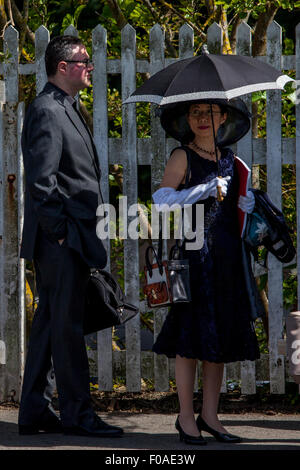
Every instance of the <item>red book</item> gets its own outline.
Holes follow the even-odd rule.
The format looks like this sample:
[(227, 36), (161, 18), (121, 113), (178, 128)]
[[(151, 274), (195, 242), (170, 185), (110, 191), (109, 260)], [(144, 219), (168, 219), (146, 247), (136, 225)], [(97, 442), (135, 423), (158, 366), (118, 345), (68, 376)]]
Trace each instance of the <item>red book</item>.
[[(238, 172), (239, 178), (239, 195), (246, 196), (250, 181), (251, 171), (244, 161), (239, 158), (240, 157), (235, 156), (235, 164)], [(240, 229), (240, 234), (242, 238), (245, 229), (247, 216), (247, 213), (243, 212), (240, 208), (237, 208), (238, 212), (239, 225)]]

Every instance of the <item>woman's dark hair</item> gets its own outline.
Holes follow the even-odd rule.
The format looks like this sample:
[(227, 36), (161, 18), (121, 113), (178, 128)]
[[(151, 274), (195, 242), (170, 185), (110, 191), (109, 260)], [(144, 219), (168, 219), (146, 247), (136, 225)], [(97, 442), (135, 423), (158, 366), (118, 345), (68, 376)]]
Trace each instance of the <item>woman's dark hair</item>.
[(58, 36), (52, 39), (49, 43), (46, 49), (45, 56), (45, 60), (46, 72), (48, 77), (55, 76), (59, 62), (65, 60), (70, 60), (72, 57), (72, 53), (73, 51), (72, 46), (83, 45), (81, 40), (75, 36), (65, 35), (67, 36)]

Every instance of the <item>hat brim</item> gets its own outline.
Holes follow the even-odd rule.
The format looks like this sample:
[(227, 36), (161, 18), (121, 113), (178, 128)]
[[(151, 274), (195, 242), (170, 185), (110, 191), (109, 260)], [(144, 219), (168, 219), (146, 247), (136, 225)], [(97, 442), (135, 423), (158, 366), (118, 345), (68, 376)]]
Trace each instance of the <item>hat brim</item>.
[(170, 105), (162, 106), (159, 109), (160, 118), (162, 126), (169, 135), (182, 143), (187, 143), (193, 139), (193, 134), (188, 123), (187, 116), (188, 111), (191, 104), (200, 103), (217, 104), (226, 108), (227, 116), (225, 123), (220, 126), (217, 133), (216, 140), (218, 147), (226, 147), (240, 140), (250, 129), (250, 119), (251, 115), (248, 110), (244, 102), (240, 98), (235, 98), (230, 100), (214, 99), (199, 100), (195, 101), (183, 102)]

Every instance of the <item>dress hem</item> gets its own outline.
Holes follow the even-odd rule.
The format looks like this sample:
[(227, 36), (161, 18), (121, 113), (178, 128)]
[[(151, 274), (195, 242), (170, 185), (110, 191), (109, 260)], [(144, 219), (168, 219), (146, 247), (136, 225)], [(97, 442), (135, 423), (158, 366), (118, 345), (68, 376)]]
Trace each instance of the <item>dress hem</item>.
[(191, 359), (196, 359), (200, 361), (205, 361), (215, 363), (224, 363), (224, 364), (237, 362), (250, 361), (255, 361), (260, 358), (260, 354), (258, 354), (255, 358), (251, 357), (244, 356), (241, 358), (222, 359), (218, 359), (214, 358), (214, 359), (203, 356), (199, 357), (195, 355), (181, 353), (179, 352), (174, 353), (158, 352), (154, 350), (151, 351), (155, 352), (155, 353), (160, 355), (164, 355), (169, 358), (176, 358), (177, 355), (184, 358)]

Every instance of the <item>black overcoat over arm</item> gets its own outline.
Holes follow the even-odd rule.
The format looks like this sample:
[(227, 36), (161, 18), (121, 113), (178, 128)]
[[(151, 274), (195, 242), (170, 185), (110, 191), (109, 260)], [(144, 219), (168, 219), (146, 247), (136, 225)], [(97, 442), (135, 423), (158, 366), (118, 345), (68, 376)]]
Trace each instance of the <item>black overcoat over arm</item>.
[(27, 150), (24, 154), (24, 166), (25, 170), (27, 187), (32, 198), (33, 208), (37, 214), (38, 222), (43, 230), (54, 241), (65, 237), (67, 233), (67, 217), (64, 211), (64, 205), (58, 188), (57, 175), (62, 155), (62, 140), (63, 142), (62, 130), (58, 124), (57, 118), (52, 110), (46, 108), (42, 108), (30, 113), (25, 131), (23, 135), (23, 144)]

